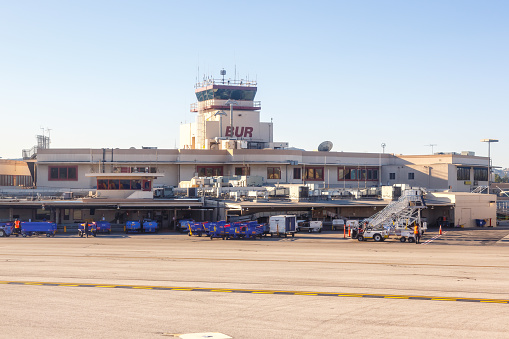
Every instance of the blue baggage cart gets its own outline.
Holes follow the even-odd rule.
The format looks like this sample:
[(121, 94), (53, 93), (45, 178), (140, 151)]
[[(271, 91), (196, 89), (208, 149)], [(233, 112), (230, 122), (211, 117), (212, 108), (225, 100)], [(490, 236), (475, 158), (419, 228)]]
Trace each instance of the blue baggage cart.
[(193, 223), (188, 223), (188, 234), (189, 236), (196, 235), (200, 237), (204, 234), (207, 234), (208, 231), (205, 226), (205, 223), (197, 222)]
[(148, 233), (157, 233), (158, 231), (158, 225), (156, 221), (146, 220), (143, 223), (143, 227), (142, 231)]
[[(9, 237), (14, 231), (14, 223), (10, 222), (3, 222), (5, 223), (0, 223), (0, 237)], [(16, 236), (18, 235), (17, 233)]]
[(111, 225), (109, 222), (105, 221), (100, 221), (96, 222), (96, 229), (97, 233), (105, 233), (110, 234), (111, 232)]
[(260, 225), (255, 222), (256, 223), (250, 223), (243, 225), (240, 226), (241, 234), (242, 234), (244, 238), (253, 239), (259, 238), (261, 239), (264, 233), (264, 226)]
[(57, 230), (57, 226), (56, 223), (48, 222), (21, 222), (21, 233), (23, 237), (42, 234), (46, 234), (47, 237), (51, 237), (55, 235)]
[(177, 222), (177, 230), (181, 233), (188, 233), (189, 229), (189, 223), (194, 223), (195, 221), (191, 219), (183, 219)]
[(217, 222), (213, 222), (209, 223), (208, 227), (209, 229), (209, 233), (208, 233), (211, 240), (214, 238), (219, 238), (226, 239), (225, 227), (226, 223), (225, 221), (221, 221)]
[(140, 233), (141, 231), (141, 226), (139, 221), (129, 221), (127, 222), (126, 223), (126, 234), (130, 232), (136, 232)]
[[(95, 237), (97, 233), (97, 226), (95, 222), (87, 222), (87, 223), (83, 223), (78, 226), (78, 236), (82, 237), (89, 235), (93, 235), (91, 236)], [(86, 227), (87, 225), (88, 224), (88, 228)]]

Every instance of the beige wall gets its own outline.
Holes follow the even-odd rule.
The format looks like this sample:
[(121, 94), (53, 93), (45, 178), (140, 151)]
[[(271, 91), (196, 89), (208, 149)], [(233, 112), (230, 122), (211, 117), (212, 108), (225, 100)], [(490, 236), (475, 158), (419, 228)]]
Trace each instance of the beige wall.
[(429, 194), (434, 200), (440, 200), (454, 204), (454, 225), (464, 225), (464, 227), (476, 227), (475, 219), (492, 219), (492, 225), (496, 226), (496, 195), (490, 194), (457, 193), (453, 192), (448, 192), (440, 193), (437, 192)]

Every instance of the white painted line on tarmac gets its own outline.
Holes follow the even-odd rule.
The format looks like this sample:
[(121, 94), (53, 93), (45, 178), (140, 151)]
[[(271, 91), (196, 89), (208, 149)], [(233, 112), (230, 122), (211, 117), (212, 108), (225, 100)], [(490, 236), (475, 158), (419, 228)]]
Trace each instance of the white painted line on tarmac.
[(420, 244), (422, 245), (426, 245), (432, 242), (437, 239), (443, 235), (444, 235), (448, 232), (444, 231), (441, 236), (440, 234), (439, 234), (435, 236), (423, 243)]
[(496, 244), (505, 244), (509, 245), (509, 233), (508, 235), (496, 242)]

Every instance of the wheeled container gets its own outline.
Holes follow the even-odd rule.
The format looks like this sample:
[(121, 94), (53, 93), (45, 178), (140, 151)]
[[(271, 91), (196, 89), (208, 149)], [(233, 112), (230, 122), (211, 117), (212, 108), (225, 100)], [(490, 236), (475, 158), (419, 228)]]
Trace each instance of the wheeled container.
[(7, 223), (0, 223), (0, 237), (9, 237), (14, 231), (14, 223), (10, 222), (5, 222)]
[(110, 234), (111, 232), (111, 225), (109, 222), (105, 221), (100, 221), (96, 222), (96, 227), (97, 233), (105, 233)]
[(200, 237), (204, 234), (208, 235), (207, 234), (208, 230), (205, 225), (209, 223), (193, 222), (194, 223), (189, 222), (188, 225), (188, 234), (189, 236), (196, 235)]
[(142, 226), (139, 221), (127, 221), (126, 224), (126, 231), (125, 229), (126, 234), (130, 232), (134, 232), (141, 233), (141, 226)]
[(143, 227), (142, 232), (149, 233), (157, 233), (158, 231), (158, 224), (156, 221), (146, 220), (143, 223)]
[(194, 223), (195, 221), (191, 219), (183, 219), (178, 221), (176, 228), (180, 233), (188, 233), (189, 229), (189, 223)]
[(277, 216), (271, 216), (269, 219), (270, 232), (271, 236), (275, 236), (280, 237), (282, 236), (287, 237), (288, 235), (295, 236), (296, 228), (296, 215), (279, 215)]
[(264, 229), (263, 225), (259, 225), (255, 223), (250, 223), (246, 224), (243, 224), (239, 226), (239, 232), (242, 238), (251, 239), (262, 238), (264, 233)]
[(44, 234), (48, 237), (53, 237), (56, 233), (57, 227), (56, 223), (48, 222), (21, 222), (21, 233), (23, 237), (35, 235)]

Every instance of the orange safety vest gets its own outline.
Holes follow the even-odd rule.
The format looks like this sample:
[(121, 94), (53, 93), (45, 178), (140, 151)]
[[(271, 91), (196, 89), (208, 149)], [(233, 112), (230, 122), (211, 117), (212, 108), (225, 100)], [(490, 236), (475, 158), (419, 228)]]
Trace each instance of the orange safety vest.
[(15, 224), (15, 228), (20, 228), (20, 221), (18, 220), (16, 220), (14, 224)]
[(415, 225), (414, 228), (414, 234), (419, 234), (419, 232), (418, 225)]

